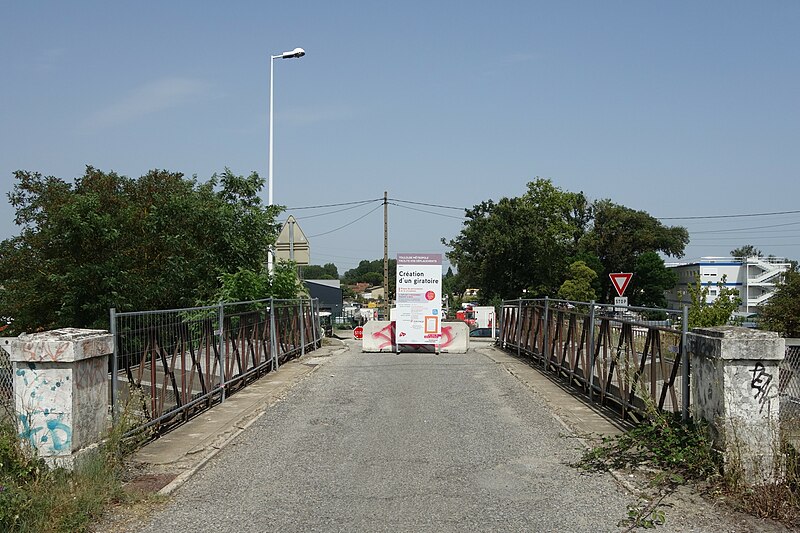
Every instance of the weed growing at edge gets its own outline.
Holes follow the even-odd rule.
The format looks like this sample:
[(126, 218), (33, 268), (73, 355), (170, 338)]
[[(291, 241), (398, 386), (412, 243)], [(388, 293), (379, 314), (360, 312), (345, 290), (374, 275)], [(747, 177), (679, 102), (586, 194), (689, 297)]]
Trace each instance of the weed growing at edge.
[(722, 462), (720, 454), (712, 448), (704, 424), (682, 423), (679, 415), (661, 414), (657, 417), (644, 423), (621, 435), (603, 438), (601, 445), (587, 451), (575, 466), (583, 470), (592, 472), (648, 466), (663, 470), (669, 477), (669, 481), (681, 483), (685, 480), (706, 480), (720, 476)]
[(123, 439), (124, 433), (138, 422), (129, 405), (125, 406), (119, 422), (110, 432), (95, 454), (87, 457), (72, 471), (58, 468), (51, 469), (21, 440), (12, 424), (6, 423), (0, 424), (0, 531), (12, 533), (68, 533), (85, 531), (91, 522), (95, 519), (111, 504), (138, 498), (124, 492), (122, 480), (123, 458), (139, 443), (134, 439)]

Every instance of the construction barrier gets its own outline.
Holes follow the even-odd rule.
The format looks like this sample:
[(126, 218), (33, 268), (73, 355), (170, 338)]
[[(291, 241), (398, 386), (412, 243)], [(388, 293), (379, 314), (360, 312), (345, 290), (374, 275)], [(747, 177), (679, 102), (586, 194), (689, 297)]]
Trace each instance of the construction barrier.
[[(362, 352), (396, 352), (395, 322), (372, 320), (365, 323), (363, 327)], [(442, 337), (441, 342), (438, 346), (440, 353), (466, 353), (469, 346), (469, 328), (466, 323), (458, 321), (442, 323)], [(431, 352), (435, 350), (435, 345), (413, 344), (403, 344), (400, 351), (408, 351)]]

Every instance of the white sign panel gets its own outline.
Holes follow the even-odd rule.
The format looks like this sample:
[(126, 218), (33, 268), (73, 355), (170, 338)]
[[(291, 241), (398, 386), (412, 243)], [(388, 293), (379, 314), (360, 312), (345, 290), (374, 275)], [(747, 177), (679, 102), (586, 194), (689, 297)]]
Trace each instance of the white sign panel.
[(397, 255), (396, 296), (396, 344), (439, 344), (441, 336), (441, 302), (442, 254), (424, 254), (402, 253)]
[(615, 312), (623, 312), (627, 310), (628, 302), (628, 297), (614, 297)]

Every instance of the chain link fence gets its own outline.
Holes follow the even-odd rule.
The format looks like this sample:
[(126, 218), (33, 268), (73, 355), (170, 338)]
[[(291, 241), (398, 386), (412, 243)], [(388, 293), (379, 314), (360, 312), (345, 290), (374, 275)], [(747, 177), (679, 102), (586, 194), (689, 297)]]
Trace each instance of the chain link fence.
[(790, 442), (800, 443), (800, 339), (786, 339), (786, 348), (785, 357), (780, 366), (780, 377), (779, 388), (781, 423), (782, 430)]
[(9, 345), (11, 338), (0, 338), (0, 422), (5, 422), (13, 420), (14, 408), (13, 379), (12, 366), (9, 355), (5, 348)]

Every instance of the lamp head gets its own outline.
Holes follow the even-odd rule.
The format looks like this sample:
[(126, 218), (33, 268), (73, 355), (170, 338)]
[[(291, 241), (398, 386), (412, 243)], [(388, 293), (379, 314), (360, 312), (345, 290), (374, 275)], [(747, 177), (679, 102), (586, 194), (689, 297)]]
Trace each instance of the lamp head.
[(280, 56), (282, 59), (297, 58), (301, 57), (305, 55), (304, 49), (298, 47), (290, 51), (284, 52)]

